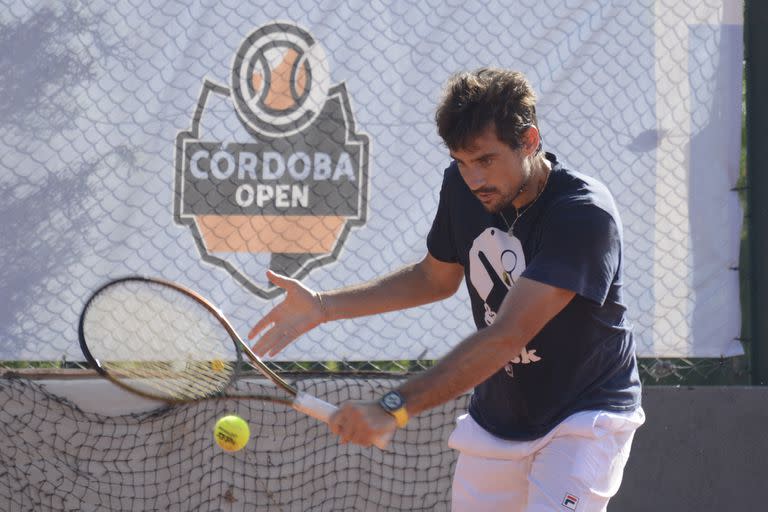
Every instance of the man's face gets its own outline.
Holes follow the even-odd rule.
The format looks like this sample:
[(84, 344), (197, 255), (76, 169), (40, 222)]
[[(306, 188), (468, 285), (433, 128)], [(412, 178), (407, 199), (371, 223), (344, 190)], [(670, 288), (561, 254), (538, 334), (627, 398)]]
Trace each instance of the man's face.
[(511, 205), (530, 173), (530, 167), (525, 160), (522, 149), (514, 150), (497, 138), (494, 125), (491, 124), (464, 149), (450, 151), (451, 158), (456, 159), (461, 176), (467, 185), (489, 213), (496, 213)]

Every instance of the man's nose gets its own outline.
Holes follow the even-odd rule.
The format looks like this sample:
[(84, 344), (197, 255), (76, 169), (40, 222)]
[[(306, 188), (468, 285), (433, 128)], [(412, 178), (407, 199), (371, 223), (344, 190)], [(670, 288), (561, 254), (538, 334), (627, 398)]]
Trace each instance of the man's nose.
[(475, 166), (469, 166), (465, 168), (464, 176), (465, 180), (468, 187), (473, 191), (482, 188), (487, 182), (485, 174), (479, 167)]

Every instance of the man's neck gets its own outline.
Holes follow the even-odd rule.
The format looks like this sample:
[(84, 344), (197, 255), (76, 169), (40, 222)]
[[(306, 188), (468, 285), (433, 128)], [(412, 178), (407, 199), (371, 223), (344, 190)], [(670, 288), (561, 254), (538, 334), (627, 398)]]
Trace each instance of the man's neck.
[(551, 164), (547, 158), (542, 154), (533, 161), (532, 166), (531, 174), (522, 193), (513, 201), (512, 205), (519, 210), (534, 202), (540, 195), (544, 188), (551, 170)]

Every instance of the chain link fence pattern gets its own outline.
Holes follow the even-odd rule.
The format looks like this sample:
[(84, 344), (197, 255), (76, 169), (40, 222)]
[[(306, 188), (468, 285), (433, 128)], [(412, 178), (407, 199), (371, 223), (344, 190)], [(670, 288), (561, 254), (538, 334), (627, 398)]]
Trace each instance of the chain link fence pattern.
[[(433, 116), (442, 83), (455, 71), (491, 64), (526, 72), (539, 95), (538, 113), (545, 146), (573, 168), (604, 180), (614, 194), (624, 221), (627, 301), (637, 334), (639, 354), (645, 357), (726, 357), (740, 354), (737, 271), (741, 210), (733, 189), (737, 179), (741, 49), (739, 21), (727, 2), (617, 1), (563, 5), (559, 2), (336, 2), (166, 2), (161, 6), (146, 1), (45, 3), (29, 1), (0, 2), (0, 189), (4, 193), (0, 282), (0, 360), (80, 360), (75, 323), (89, 292), (109, 279), (132, 274), (161, 276), (185, 284), (213, 299), (243, 334), (278, 299), (264, 277), (266, 267), (294, 275), (313, 288), (328, 289), (378, 277), (422, 256), (448, 154), (436, 135)], [(452, 299), (414, 310), (322, 326), (285, 350), (282, 361), (341, 361), (342, 368), (393, 369), (376, 361), (437, 359), (473, 328), (465, 289)], [(688, 363), (650, 361), (651, 375), (673, 375)], [(204, 152), (195, 170), (208, 178), (203, 185), (191, 183), (194, 149)], [(283, 35), (253, 35), (276, 20), (284, 21)], [(310, 124), (291, 115), (306, 106)], [(252, 66), (243, 80), (237, 57)], [(325, 87), (326, 96), (312, 97), (317, 87)], [(259, 122), (270, 119), (279, 134)], [(306, 35), (324, 50), (318, 55)], [(412, 369), (408, 361), (393, 367)]]

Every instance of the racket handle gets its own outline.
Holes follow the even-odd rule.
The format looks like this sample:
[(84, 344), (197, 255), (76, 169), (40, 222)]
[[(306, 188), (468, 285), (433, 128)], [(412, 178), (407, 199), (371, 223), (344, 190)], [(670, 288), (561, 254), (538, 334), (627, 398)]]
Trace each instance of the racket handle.
[[(293, 401), (292, 407), (298, 411), (314, 418), (327, 424), (332, 416), (339, 408), (323, 400), (306, 393), (299, 391)], [(374, 445), (383, 450), (387, 447), (394, 433), (388, 433), (374, 440)]]
[(296, 410), (321, 421), (327, 423), (338, 408), (331, 404), (304, 392), (299, 391), (293, 401), (292, 406)]

